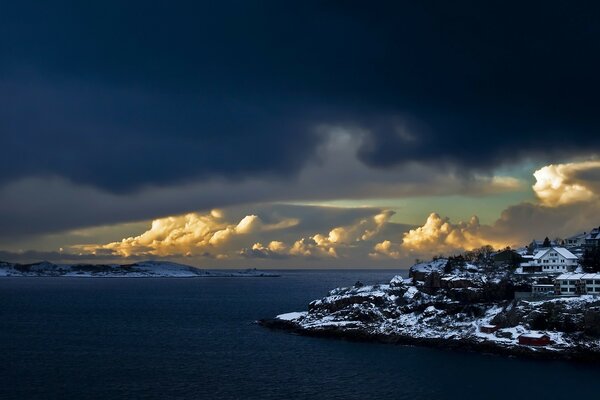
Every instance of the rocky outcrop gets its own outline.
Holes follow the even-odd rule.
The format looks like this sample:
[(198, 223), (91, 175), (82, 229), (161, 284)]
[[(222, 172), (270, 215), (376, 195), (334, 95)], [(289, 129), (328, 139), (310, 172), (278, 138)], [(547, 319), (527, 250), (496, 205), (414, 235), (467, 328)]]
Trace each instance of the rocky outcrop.
[[(600, 361), (600, 299), (590, 296), (578, 298), (563, 298), (540, 301), (513, 300), (515, 288), (524, 283), (506, 274), (493, 275), (472, 272), (446, 273), (439, 271), (439, 265), (427, 270), (414, 271), (407, 280), (399, 276), (392, 279), (388, 285), (362, 286), (334, 289), (324, 298), (310, 302), (307, 312), (282, 315), (278, 319), (261, 321), (263, 325), (273, 328), (290, 330), (305, 335), (337, 337), (355, 340), (372, 340), (389, 343), (415, 344), (467, 349), (516, 355), (543, 357), (580, 359)], [(518, 340), (519, 335), (529, 332), (546, 333), (551, 339), (553, 344), (543, 347), (521, 346)], [(496, 325), (494, 333), (482, 333), (480, 326)]]

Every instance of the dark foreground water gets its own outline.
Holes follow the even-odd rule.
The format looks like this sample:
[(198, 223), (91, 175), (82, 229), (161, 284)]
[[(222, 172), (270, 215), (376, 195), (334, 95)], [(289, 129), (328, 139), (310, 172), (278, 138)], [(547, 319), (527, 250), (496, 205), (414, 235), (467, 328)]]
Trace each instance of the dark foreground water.
[(278, 278), (142, 279), (0, 278), (0, 399), (123, 399), (469, 399), (564, 399), (582, 396), (591, 399), (600, 397), (600, 368), (564, 362), (540, 362), (434, 349), (350, 342), (303, 337), (267, 330), (253, 324), (254, 320), (290, 311), (304, 310), (308, 302), (325, 294), (331, 287), (352, 285), (357, 279), (367, 282), (385, 282), (395, 274), (389, 271), (291, 271)]

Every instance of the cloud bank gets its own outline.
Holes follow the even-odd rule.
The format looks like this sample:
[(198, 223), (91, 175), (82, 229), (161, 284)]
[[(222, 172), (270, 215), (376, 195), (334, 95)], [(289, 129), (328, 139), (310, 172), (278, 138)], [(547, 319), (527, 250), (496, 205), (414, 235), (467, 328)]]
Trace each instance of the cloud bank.
[(237, 237), (250, 235), (255, 233), (271, 231), (293, 227), (299, 221), (292, 219), (285, 219), (273, 224), (265, 224), (257, 215), (247, 215), (236, 224), (229, 223), (223, 219), (222, 213), (218, 210), (213, 210), (208, 214), (191, 213), (179, 216), (174, 216), (156, 219), (152, 223), (150, 229), (138, 236), (125, 238), (120, 241), (101, 245), (86, 245), (78, 246), (79, 250), (95, 255), (99, 253), (127, 257), (160, 256), (158, 257), (177, 256), (212, 255), (219, 258), (224, 258), (228, 255), (221, 250), (227, 246)]

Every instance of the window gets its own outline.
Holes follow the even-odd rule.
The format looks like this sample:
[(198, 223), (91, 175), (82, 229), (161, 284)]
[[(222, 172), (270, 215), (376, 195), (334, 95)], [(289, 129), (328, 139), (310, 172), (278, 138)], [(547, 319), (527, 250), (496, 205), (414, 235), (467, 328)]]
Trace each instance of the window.
[(563, 280), (562, 283), (563, 285), (567, 285), (570, 283), (566, 280)]
[(560, 288), (561, 292), (566, 292), (569, 290), (566, 288), (561, 288), (561, 290)]
[(570, 292), (574, 292), (575, 290), (575, 288), (569, 288), (568, 291)]
[(586, 285), (591, 285), (593, 284), (593, 280), (587, 280), (585, 281)]

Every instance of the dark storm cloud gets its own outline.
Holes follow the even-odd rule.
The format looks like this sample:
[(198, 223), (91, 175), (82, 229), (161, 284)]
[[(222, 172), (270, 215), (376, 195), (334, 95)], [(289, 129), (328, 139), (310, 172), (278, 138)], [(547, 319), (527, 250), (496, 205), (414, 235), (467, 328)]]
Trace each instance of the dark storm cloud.
[(346, 2), (217, 2), (209, 4), (198, 2), (19, 2), (3, 5), (0, 14), (0, 124), (1, 134), (0, 183), (23, 177), (55, 175), (116, 192), (157, 184), (161, 185), (217, 176), (239, 179), (247, 176), (292, 174), (310, 159), (321, 138), (312, 129), (318, 123), (345, 123), (364, 128), (368, 133), (358, 156), (371, 166), (385, 167), (409, 161), (438, 162), (483, 170), (524, 155), (565, 155), (596, 150), (600, 146), (598, 102), (600, 59), (600, 36), (596, 8), (564, 2), (525, 3), (454, 2), (382, 3)]

